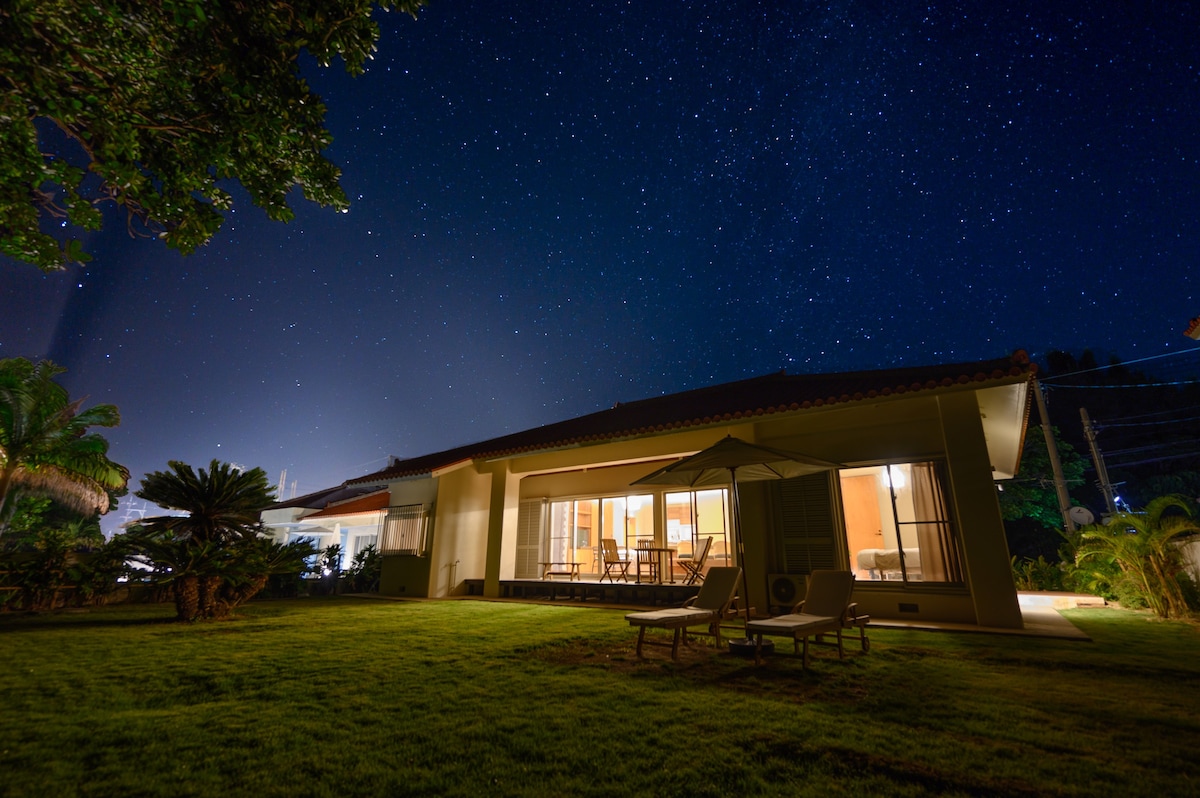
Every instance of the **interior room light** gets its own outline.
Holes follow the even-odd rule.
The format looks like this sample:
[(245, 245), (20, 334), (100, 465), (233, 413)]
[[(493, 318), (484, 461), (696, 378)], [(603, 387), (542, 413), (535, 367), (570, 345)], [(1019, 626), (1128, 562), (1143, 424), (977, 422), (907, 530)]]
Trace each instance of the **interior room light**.
[(890, 465), (885, 467), (882, 473), (882, 477), (884, 485), (890, 488), (894, 487), (898, 491), (905, 487), (905, 479), (903, 471), (896, 467)]

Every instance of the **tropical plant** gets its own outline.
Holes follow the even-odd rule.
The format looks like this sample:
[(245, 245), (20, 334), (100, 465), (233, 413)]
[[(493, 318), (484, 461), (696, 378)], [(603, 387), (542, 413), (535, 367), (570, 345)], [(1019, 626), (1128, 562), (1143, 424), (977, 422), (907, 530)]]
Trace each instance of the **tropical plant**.
[(80, 606), (101, 603), (118, 588), (118, 578), (125, 572), (123, 551), (106, 542), (95, 519), (81, 519), (56, 527), (43, 526), (19, 536), (10, 535), (0, 550), (0, 582), (5, 590), (5, 608), (42, 612), (56, 609), (69, 604)]
[[(1012, 557), (1012, 567), (1016, 589), (1024, 591), (1063, 591), (1068, 589), (1068, 582), (1071, 578), (1065, 562), (1050, 562), (1040, 554), (1036, 560), (1028, 558), (1021, 559)], [(1073, 570), (1073, 562), (1069, 567)]]
[(300, 76), (300, 58), (306, 52), (323, 67), (341, 55), (348, 73), (360, 74), (380, 34), (372, 15), (376, 7), (400, 9), (414, 15), (425, 0), (194, 0), (51, 2), (16, 0), (0, 6), (0, 251), (49, 271), (89, 259), (78, 239), (60, 240), (44, 222), (98, 230), (104, 221), (97, 204), (108, 201), (121, 210), (127, 225), (187, 253), (209, 240), (235, 201), (228, 182), (235, 179), (270, 219), (288, 221), (294, 216), (287, 200), (297, 185), (311, 201), (344, 209), (349, 204), (338, 182), (339, 170), (321, 154), (333, 139), (324, 125), (325, 107)]
[(150, 568), (150, 579), (171, 588), (179, 621), (225, 617), (261, 590), (271, 574), (296, 571), (305, 568), (305, 559), (314, 555), (313, 547), (305, 542), (277, 544), (264, 537), (258, 513), (273, 500), (273, 492), (262, 469), (245, 470), (213, 459), (208, 470), (197, 469), (178, 461), (169, 462), (170, 471), (148, 473), (136, 495), (161, 507), (180, 511), (184, 514), (149, 518), (127, 536), (128, 547)]
[(320, 551), (316, 571), (322, 585), (322, 591), (328, 594), (336, 594), (339, 580), (342, 574), (341, 561), (342, 563), (343, 550), (341, 544), (333, 544)]
[(1094, 576), (1105, 576), (1104, 567), (1117, 569), (1117, 583), (1111, 586), (1119, 592), (1125, 591), (1141, 600), (1161, 618), (1185, 618), (1189, 611), (1184, 583), (1187, 578), (1179, 545), (1180, 539), (1200, 532), (1200, 527), (1192, 519), (1189, 503), (1181, 496), (1171, 495), (1153, 499), (1142, 512), (1123, 511), (1110, 516), (1107, 523), (1089, 525), (1081, 530), (1081, 542), (1076, 553), (1076, 564)]
[(67, 391), (53, 379), (65, 370), (50, 361), (32, 362), (23, 358), (0, 360), (0, 535), (4, 530), (5, 509), (14, 490), (49, 496), (84, 515), (107, 512), (110, 505), (110, 491), (123, 491), (129, 477), (128, 469), (108, 459), (108, 443), (101, 435), (87, 432), (92, 427), (116, 427), (121, 420), (116, 406), (103, 403), (83, 410), (81, 401), (71, 402)]
[(372, 544), (366, 547), (355, 554), (350, 567), (346, 570), (345, 575), (349, 590), (356, 593), (369, 592), (377, 592), (380, 580), (382, 559), (376, 546)]

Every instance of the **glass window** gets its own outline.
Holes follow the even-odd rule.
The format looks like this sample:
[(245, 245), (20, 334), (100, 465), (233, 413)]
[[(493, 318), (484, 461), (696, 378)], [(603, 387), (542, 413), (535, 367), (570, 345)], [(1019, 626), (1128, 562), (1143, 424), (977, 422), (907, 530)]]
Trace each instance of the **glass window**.
[(696, 555), (700, 548), (703, 538), (712, 538), (704, 571), (715, 565), (728, 565), (732, 562), (728, 527), (729, 523), (728, 489), (720, 488), (705, 490), (666, 493), (664, 497), (666, 520), (667, 545), (676, 549), (676, 559), (687, 559)]
[(939, 464), (933, 462), (914, 462), (840, 470), (840, 481), (850, 563), (859, 580), (957, 583), (963, 580), (958, 544), (949, 515)]
[(550, 506), (549, 524), (545, 562), (562, 563), (579, 563), (582, 571), (595, 571), (598, 543), (592, 538), (599, 509), (599, 500), (592, 499), (552, 502)]
[[(602, 538), (615, 540), (621, 558), (633, 561), (638, 544), (663, 545), (655, 537), (655, 497), (652, 493), (550, 501), (548, 519), (543, 530), (542, 551), (538, 562), (578, 563), (582, 574), (600, 574), (603, 569), (599, 543)], [(724, 488), (696, 491), (684, 491), (665, 494), (666, 546), (675, 549), (677, 559), (693, 557), (701, 540), (710, 536), (713, 540), (706, 561), (707, 566), (728, 564), (730, 556), (728, 491)]]
[(544, 562), (563, 563), (579, 563), (581, 572), (595, 574), (601, 572), (600, 537), (614, 539), (623, 558), (630, 558), (639, 541), (652, 541), (654, 532), (652, 495), (631, 495), (612, 497), (555, 501), (550, 502), (549, 522), (546, 531)]

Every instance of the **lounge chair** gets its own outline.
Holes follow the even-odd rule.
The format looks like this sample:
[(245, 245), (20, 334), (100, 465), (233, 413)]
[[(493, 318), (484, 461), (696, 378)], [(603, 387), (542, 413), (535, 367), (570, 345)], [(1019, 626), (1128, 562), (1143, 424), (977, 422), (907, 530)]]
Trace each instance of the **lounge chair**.
[(809, 637), (815, 637), (818, 644), (825, 644), (821, 636), (828, 634), (836, 635), (839, 658), (844, 658), (843, 629), (857, 627), (864, 653), (870, 649), (865, 629), (870, 617), (857, 614), (857, 605), (851, 602), (855, 577), (851, 571), (814, 571), (809, 577), (806, 598), (794, 607), (792, 613), (768, 619), (750, 621), (746, 628), (747, 635), (756, 638), (756, 662), (761, 663), (762, 640), (764, 636), (792, 637), (797, 655), (803, 640), (803, 667), (807, 669), (808, 661)]
[(621, 577), (623, 581), (628, 582), (628, 577), (627, 573), (630, 561), (621, 557), (615, 540), (610, 538), (601, 538), (601, 553), (604, 570), (598, 581), (602, 582), (606, 576), (611, 583), (615, 583), (614, 574)]
[(704, 582), (703, 570), (712, 542), (712, 537), (704, 537), (700, 547), (699, 553), (690, 558), (678, 560), (685, 572), (684, 585), (691, 585)]
[[(689, 627), (705, 625), (709, 628), (707, 634), (716, 638), (716, 647), (720, 647), (720, 624), (727, 614), (736, 592), (741, 572), (739, 567), (713, 567), (709, 572), (698, 594), (689, 600), (681, 607), (629, 614), (625, 616), (631, 626), (640, 626), (637, 644), (637, 657), (642, 658), (643, 645), (671, 646), (671, 659), (677, 659), (681, 637), (686, 641)], [(673, 639), (671, 643), (647, 641), (644, 636), (648, 627), (673, 630)]]

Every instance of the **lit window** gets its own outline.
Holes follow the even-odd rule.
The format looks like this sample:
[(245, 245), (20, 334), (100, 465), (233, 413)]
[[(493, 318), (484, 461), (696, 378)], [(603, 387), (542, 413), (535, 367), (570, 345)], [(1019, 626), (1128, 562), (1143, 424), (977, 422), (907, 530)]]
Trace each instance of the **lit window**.
[(963, 581), (958, 545), (950, 518), (938, 464), (932, 461), (848, 469), (839, 472), (850, 564), (859, 580), (956, 583)]

